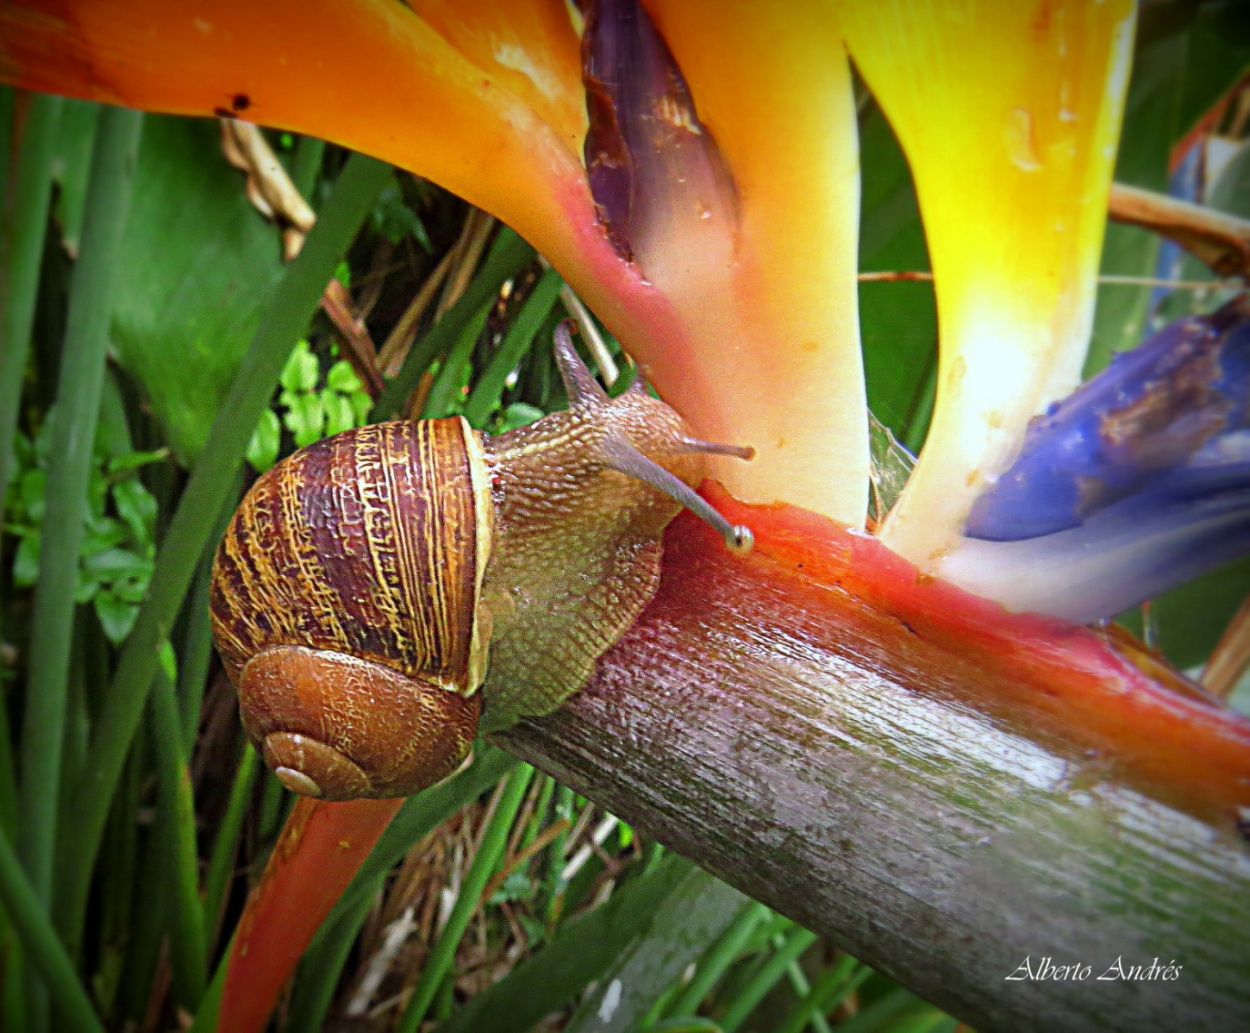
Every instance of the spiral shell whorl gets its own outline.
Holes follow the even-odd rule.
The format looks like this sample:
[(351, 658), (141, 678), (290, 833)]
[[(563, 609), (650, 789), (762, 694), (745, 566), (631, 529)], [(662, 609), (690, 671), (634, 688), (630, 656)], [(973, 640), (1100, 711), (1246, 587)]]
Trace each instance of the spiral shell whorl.
[[(488, 634), (480, 625), (479, 598), (493, 527), (486, 470), (479, 441), (463, 420), (456, 419), (378, 424), (337, 435), (302, 449), (260, 477), (233, 518), (216, 556), (211, 601), (214, 637), (231, 679), (239, 688), (244, 722), (258, 747), (312, 757), (328, 749), (364, 772), (371, 786), (348, 795), (403, 795), (381, 789), (395, 781), (389, 775), (374, 787), (353, 729), (366, 726), (366, 706), (398, 706), (404, 691), (422, 699), (419, 709), (394, 725), (429, 739), (425, 714), (446, 710), (453, 723), (452, 740), (464, 739), (465, 698), (476, 691), (484, 675)], [(349, 699), (288, 685), (301, 727), (284, 728), (265, 713), (250, 712), (256, 704), (286, 714), (274, 679), (316, 668), (281, 646), (350, 662), (321, 664), (320, 677), (342, 681)], [(318, 774), (305, 773), (329, 799), (323, 763)], [(354, 661), (383, 669), (366, 677), (355, 675)], [(254, 681), (264, 672), (265, 692), (250, 692), (244, 682)], [(325, 717), (307, 717), (307, 706), (328, 707)], [(411, 751), (383, 737), (383, 751)], [(339, 773), (351, 783), (349, 768)]]

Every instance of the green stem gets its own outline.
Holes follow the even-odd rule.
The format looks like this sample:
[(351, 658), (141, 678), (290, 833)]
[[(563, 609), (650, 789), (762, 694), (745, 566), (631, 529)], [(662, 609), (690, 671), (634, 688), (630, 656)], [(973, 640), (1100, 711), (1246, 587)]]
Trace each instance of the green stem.
[(258, 753), (245, 742), (232, 786), (226, 812), (218, 827), (205, 880), (203, 911), (206, 917), (206, 945), (210, 948), (220, 922), (224, 901), (232, 876), (240, 836), (250, 799), (257, 766)]
[(213, 648), (209, 602), (212, 566), (217, 542), (221, 538), (232, 515), (241, 489), (241, 479), (236, 477), (236, 483), (226, 495), (208, 544), (200, 561), (194, 585), (189, 596), (182, 650), (178, 664), (180, 704), (185, 756), (190, 756), (197, 736), (205, 686), (212, 657)]
[(69, 943), (78, 943), (92, 870), (108, 808), (128, 748), (140, 721), (158, 661), (158, 650), (170, 629), (211, 534), (221, 499), (236, 475), (249, 440), (291, 350), (317, 306), (325, 286), (392, 171), (388, 165), (362, 155), (352, 155), (300, 253), (284, 273), (209, 434), (205, 448), (187, 484), (160, 550), (144, 604), (123, 650), (97, 725), (72, 816), (77, 834), (67, 842), (61, 861), (62, 892), (58, 894), (58, 922)]
[(181, 715), (173, 684), (164, 671), (157, 672), (150, 705), (158, 768), (161, 829), (156, 831), (169, 837), (171, 861), (165, 875), (170, 880), (174, 922), (170, 943), (176, 995), (187, 1010), (194, 1011), (203, 995), (208, 977), (204, 915), (198, 888), (198, 860), (193, 793), (183, 750)]
[(704, 998), (738, 956), (760, 921), (771, 913), (765, 905), (753, 902), (748, 904), (730, 927), (709, 950), (699, 966), (693, 979), (665, 1011), (672, 1017), (693, 1016)]
[(549, 268), (542, 275), (509, 328), (499, 348), (479, 378), (467, 402), (464, 415), (472, 427), (481, 428), (489, 416), (499, 405), (509, 373), (516, 367), (533, 344), (535, 337), (553, 308), (563, 285), (563, 280), (554, 269)]
[(51, 170), (63, 101), (60, 97), (30, 94), (13, 181), (2, 200), (0, 211), (0, 238), (7, 247), (0, 255), (0, 493), (4, 490), (9, 475), (35, 310), (52, 183)]
[(81, 255), (74, 269), (55, 410), (50, 418), (49, 460), (41, 536), (42, 549), (32, 628), (22, 746), (19, 806), (19, 848), (38, 901), (50, 902), (65, 719), (67, 679), (72, 639), (80, 546), (84, 531), (92, 450), (103, 382), (109, 313), (114, 284), (123, 264), (120, 253), (129, 207), (143, 114), (112, 106), (103, 113), (92, 160)]
[(798, 928), (789, 936), (784, 944), (741, 991), (729, 1006), (720, 1020), (720, 1024), (724, 1033), (733, 1033), (751, 1013), (763, 998), (785, 974), (790, 964), (804, 953), (818, 937), (806, 929)]
[(858, 964), (849, 954), (827, 969), (801, 999), (796, 1002), (775, 1033), (800, 1033), (834, 1007), (838, 1000), (871, 974), (871, 969), (865, 968), (852, 975)]
[(533, 249), (513, 231), (505, 227), (498, 234), (482, 267), (461, 297), (425, 335), (410, 350), (398, 375), (388, 384), (372, 410), (371, 420), (392, 419), (399, 413), (421, 376), (437, 356), (448, 352), (475, 314), (496, 295), (504, 282), (517, 274), (534, 256)]
[(314, 189), (321, 166), (326, 145), (325, 141), (316, 137), (302, 136), (296, 146), (294, 165), (291, 175), (292, 183), (312, 208), (317, 208)]
[(473, 914), (478, 907), (483, 889), (497, 865), (506, 844), (508, 834), (527, 789), (534, 770), (527, 765), (523, 765), (511, 774), (500, 798), (499, 803), (481, 839), (480, 845), (462, 885), (446, 926), (433, 947), (396, 1029), (396, 1033), (416, 1033), (442, 981), (454, 962), (455, 951)]
[(62, 1028), (93, 1033), (104, 1033), (104, 1029), (84, 988), (77, 978), (74, 969), (30, 883), (27, 879), (7, 836), (0, 834), (0, 895), (12, 921), (21, 934), (25, 947), (25, 957), (39, 974), (57, 1003), (58, 1014), (67, 1025)]

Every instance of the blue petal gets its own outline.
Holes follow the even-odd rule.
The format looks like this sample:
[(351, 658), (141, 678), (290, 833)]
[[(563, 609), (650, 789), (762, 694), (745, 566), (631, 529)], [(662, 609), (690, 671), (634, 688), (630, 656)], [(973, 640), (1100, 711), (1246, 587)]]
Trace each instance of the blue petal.
[(1206, 446), (1247, 425), (1250, 391), (1250, 299), (1244, 294), (1208, 316), (1191, 317), (1167, 326), (1133, 351), (1118, 356), (1108, 368), (1031, 424), (1017, 462), (975, 503), (964, 532), (971, 538), (1003, 542), (1026, 540), (1078, 528), (1114, 504), (1138, 494), (1156, 498), (1156, 482), (1192, 462)]
[(964, 538), (944, 563), (942, 575), (975, 593), (996, 599), (1011, 609), (1038, 611), (1084, 623), (1108, 617), (1250, 551), (1250, 430), (1219, 437), (1195, 454), (1188, 464), (1168, 471), (1139, 492), (1108, 505), (1076, 527), (1025, 540), (999, 542)]

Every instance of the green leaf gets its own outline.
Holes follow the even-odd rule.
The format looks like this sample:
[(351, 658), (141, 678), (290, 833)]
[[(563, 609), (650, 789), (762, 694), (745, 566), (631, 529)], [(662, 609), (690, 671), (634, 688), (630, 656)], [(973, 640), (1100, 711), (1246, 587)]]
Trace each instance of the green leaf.
[(141, 388), (178, 461), (188, 466), (198, 455), (282, 269), (279, 233), (254, 210), (244, 192), (244, 178), (221, 156), (220, 133), (215, 121), (150, 115), (145, 124), (134, 189), (136, 200), (130, 213), (123, 248), (128, 262), (115, 295), (111, 339), (120, 363)]
[(80, 569), (76, 588), (73, 595), (73, 600), (76, 605), (82, 605), (90, 602), (101, 588), (101, 582)]
[[(1167, 191), (1171, 150), (1208, 110), (1238, 81), (1250, 62), (1250, 47), (1244, 33), (1233, 33), (1217, 19), (1188, 17), (1182, 5), (1157, 5), (1158, 13), (1170, 6), (1172, 21), (1159, 17), (1154, 25), (1144, 15), (1126, 105), (1115, 171), (1115, 181), (1158, 191)], [(1104, 284), (1099, 287), (1091, 344), (1085, 366), (1086, 377), (1103, 369), (1114, 353), (1137, 346), (1145, 334), (1152, 288), (1119, 284)], [(1103, 274), (1146, 276), (1154, 274), (1160, 237), (1144, 229), (1109, 223), (1100, 267)]]
[(277, 414), (268, 408), (262, 415), (249, 442), (246, 453), (247, 460), (257, 471), (262, 473), (272, 467), (277, 458), (281, 437), (281, 425)]
[(161, 643), (158, 653), (162, 670), (171, 683), (177, 683), (177, 660), (175, 652), (170, 641), (166, 640)]
[(362, 389), (362, 385), (350, 363), (345, 360), (340, 360), (331, 366), (326, 377), (326, 385), (328, 389), (345, 395), (349, 395)]
[(154, 451), (130, 451), (117, 456), (108, 461), (107, 472), (112, 476), (128, 473), (150, 464), (163, 461), (168, 458), (167, 452), (162, 450)]
[(95, 597), (94, 608), (104, 633), (113, 644), (120, 644), (127, 637), (136, 620), (139, 608), (137, 604), (126, 601), (110, 590), (99, 591)]
[(80, 556), (89, 557), (113, 548), (126, 539), (126, 527), (119, 521), (110, 517), (96, 517), (88, 520), (85, 534), (80, 550)]
[(35, 584), (38, 578), (40, 550), (40, 532), (36, 529), (22, 534), (15, 554), (13, 570), (13, 582), (16, 587), (29, 587)]
[(353, 412), (355, 426), (363, 426), (368, 423), (373, 404), (373, 400), (365, 391), (361, 390), (352, 394), (349, 399)]
[(36, 468), (25, 471), (19, 481), (19, 499), (24, 515), (33, 523), (37, 523), (42, 520), (44, 509), (46, 485), (46, 475), (43, 469)]
[(145, 581), (150, 577), (153, 566), (153, 560), (125, 549), (112, 549), (84, 558), (82, 567), (88, 573), (110, 581), (125, 578), (133, 578)]
[(112, 492), (114, 503), (120, 516), (129, 528), (137, 542), (148, 543), (152, 541), (158, 507), (156, 500), (143, 484), (135, 477), (114, 485)]
[(525, 403), (517, 402), (509, 405), (501, 412), (501, 433), (513, 430), (519, 427), (528, 425), (543, 417), (545, 413), (540, 409)]
[(521, 870), (515, 870), (508, 874), (489, 900), (490, 904), (497, 904), (515, 900), (524, 900), (532, 897), (534, 890), (534, 883), (526, 872)]
[(88, 473), (87, 497), (89, 517), (100, 518), (105, 514), (110, 485), (102, 469), (98, 466), (93, 466)]
[(308, 340), (301, 339), (295, 346), (283, 369), (280, 378), (280, 385), (288, 392), (310, 392), (316, 389), (320, 376), (320, 367), (318, 359), (312, 352)]
[(328, 436), (356, 427), (355, 412), (349, 397), (330, 391), (321, 393), (320, 398), (325, 413), (325, 433)]
[[(918, 446), (926, 428), (932, 391), (931, 380), (936, 362), (937, 326), (933, 284), (920, 281), (865, 281), (859, 285), (860, 323), (869, 409), (910, 445)], [(860, 268), (865, 271), (928, 271), (930, 266), (918, 204), (907, 161), (882, 112), (874, 105), (861, 120), (860, 143), (863, 180), (861, 203)]]
[(298, 447), (303, 447), (322, 438), (325, 419), (325, 411), (321, 396), (316, 394), (291, 394), (285, 391), (282, 396), (282, 402), (289, 409), (283, 419), (284, 424), (292, 434)]

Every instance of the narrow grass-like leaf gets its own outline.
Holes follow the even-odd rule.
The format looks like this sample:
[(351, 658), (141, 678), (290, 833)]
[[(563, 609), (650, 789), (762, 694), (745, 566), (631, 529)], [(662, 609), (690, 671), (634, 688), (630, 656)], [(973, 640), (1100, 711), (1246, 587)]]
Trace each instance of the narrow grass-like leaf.
[(521, 1033), (532, 1028), (542, 1017), (571, 1002), (579, 992), (609, 969), (623, 947), (647, 930), (659, 913), (666, 910), (694, 869), (683, 858), (669, 856), (652, 871), (636, 877), (615, 892), (604, 905), (566, 920), (542, 950), (520, 964), (506, 977), (472, 999), (438, 1029), (437, 1033)]
[(466, 378), (466, 368), (475, 346), (485, 327), (493, 302), (489, 300), (482, 304), (465, 325), (442, 364), (431, 388), (422, 414), (423, 418), (442, 418), (455, 412), (453, 406)]
[(83, 537), (93, 445), (103, 383), (110, 297), (122, 264), (119, 250), (129, 209), (134, 169), (143, 117), (139, 112), (111, 107), (103, 111), (92, 162), (81, 255), (73, 275), (56, 406), (51, 419), (42, 542), (57, 544), (42, 551), (30, 646), (25, 719), (22, 736), (19, 848), (36, 897), (46, 905), (51, 900), (69, 663), (71, 653), (80, 546)]
[(652, 1011), (661, 992), (680, 978), (685, 969), (708, 949), (708, 945), (721, 936), (749, 901), (740, 893), (701, 869), (692, 868), (643, 933), (621, 949), (611, 967), (601, 975), (598, 988), (587, 996), (565, 1028), (565, 1033), (624, 1033), (642, 1023)]
[(57, 1002), (58, 1014), (66, 1024), (62, 1028), (75, 1033), (103, 1033), (104, 1027), (95, 1012), (90, 1000), (24, 872), (7, 836), (0, 833), (0, 895), (13, 923), (20, 932), (26, 948), (25, 954)]
[(709, 950), (700, 963), (693, 978), (665, 1011), (674, 1018), (687, 1015), (694, 1015), (700, 1003), (737, 957), (747, 943), (758, 924), (771, 913), (769, 908), (756, 902), (750, 902), (743, 909), (733, 923)]
[(178, 691), (185, 755), (191, 756), (198, 730), (203, 697), (213, 653), (209, 598), (212, 565), (217, 542), (222, 535), (234, 510), (239, 493), (237, 484), (224, 497), (217, 523), (210, 536), (208, 545), (201, 559), (193, 586), (187, 598), (184, 634), (178, 658)]
[(849, 956), (845, 956), (825, 970), (806, 994), (792, 1006), (790, 1011), (777, 1028), (776, 1033), (802, 1033), (816, 1018), (821, 1017), (835, 1006), (838, 1000), (872, 974), (872, 970), (864, 966), (856, 973), (857, 961)]
[(444, 977), (453, 969), (456, 950), (472, 916), (479, 905), (483, 889), (500, 860), (510, 831), (533, 774), (533, 768), (523, 765), (508, 776), (494, 813), (481, 837), (475, 857), (463, 881), (446, 925), (432, 948), (397, 1027), (395, 1033), (415, 1033), (425, 1016)]
[(788, 966), (805, 952), (817, 939), (816, 935), (805, 929), (796, 928), (777, 951), (729, 1004), (719, 1020), (724, 1033), (734, 1033), (766, 995), (786, 973)]
[(64, 101), (60, 97), (38, 94), (29, 97), (13, 181), (0, 202), (0, 291), (0, 493), (7, 484), (18, 421), (20, 400), (29, 350), (52, 185), (51, 165), (58, 137), (58, 128)]
[[(548, 850), (548, 858), (544, 881), (544, 888), (546, 904), (545, 911), (546, 921), (549, 927), (553, 926), (558, 918), (563, 905), (563, 896), (566, 886), (563, 876), (565, 854), (568, 841), (568, 831), (559, 833), (553, 840)], [(557, 786), (555, 800), (555, 815), (557, 819), (572, 819), (575, 794), (571, 788), (561, 784)]]
[(300, 253), (284, 273), (210, 433), (207, 444), (184, 491), (161, 548), (146, 599), (122, 654), (97, 724), (73, 816), (77, 835), (67, 839), (61, 866), (62, 891), (58, 895), (58, 924), (69, 943), (78, 943), (92, 869), (108, 807), (124, 758), (139, 722), (158, 661), (158, 650), (173, 622), (213, 528), (221, 500), (235, 476), (253, 430), (294, 343), (303, 332), (337, 264), (391, 173), (389, 166), (362, 155), (352, 155)]
[(297, 145), (291, 175), (292, 184), (314, 210), (318, 207), (314, 189), (320, 172), (327, 142), (316, 137), (302, 136)]
[(477, 381), (466, 405), (464, 414), (471, 426), (481, 429), (490, 415), (499, 405), (508, 375), (520, 362), (534, 344), (535, 337), (557, 301), (563, 282), (559, 274), (549, 267), (539, 279), (507, 331), (499, 348)]
[(481, 268), (459, 300), (411, 348), (398, 375), (389, 383), (373, 408), (371, 416), (374, 421), (393, 418), (399, 413), (421, 376), (438, 356), (447, 352), (476, 313), (497, 294), (504, 282), (517, 274), (534, 256), (533, 249), (512, 230), (505, 227), (500, 230)]
[(309, 952), (301, 962), (287, 1026), (289, 1030), (316, 1030), (322, 1028), (340, 981), (341, 974), (357, 938), (357, 934), (375, 903), (374, 898), (360, 894), (348, 911), (343, 912), (333, 924), (325, 923), (322, 927), (331, 931), (315, 952)]
[(158, 671), (150, 702), (158, 766), (161, 828), (156, 831), (168, 837), (171, 844), (171, 862), (164, 874), (171, 882), (174, 920), (170, 944), (176, 994), (181, 1004), (190, 1010), (196, 1009), (204, 992), (208, 977), (204, 914), (199, 894), (195, 815), (189, 771), (185, 762), (181, 715), (173, 685), (164, 671)]
[(225, 813), (217, 828), (204, 885), (203, 909), (205, 917), (206, 947), (210, 947), (215, 940), (225, 898), (232, 875), (244, 818), (251, 798), (251, 792), (258, 763), (258, 752), (245, 742), (237, 767)]
[(218, 1030), (218, 1018), (230, 954), (229, 945), (217, 967), (188, 1033), (225, 1033)]

